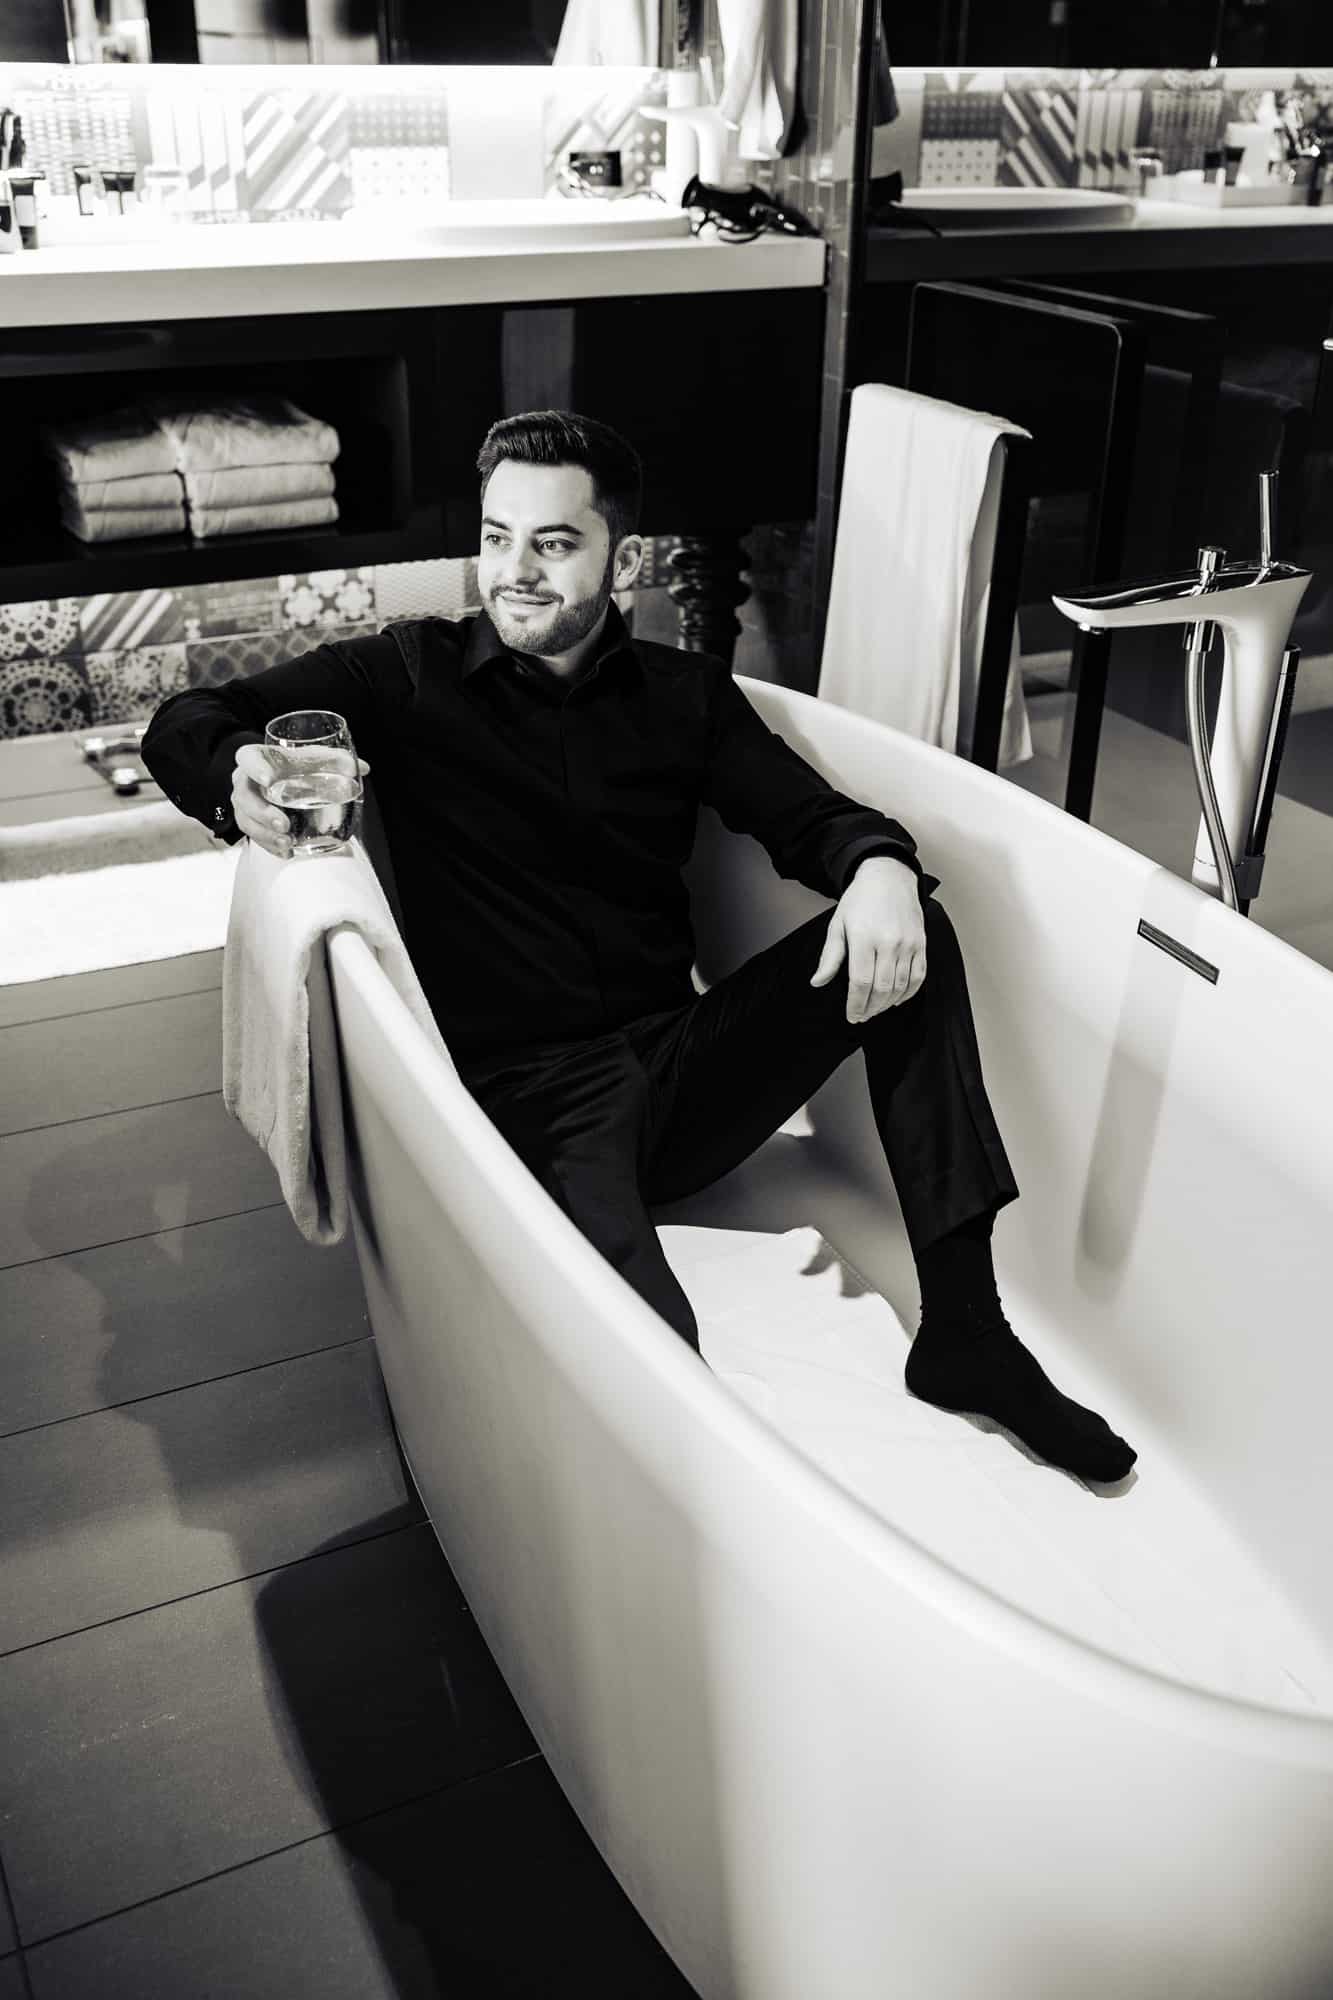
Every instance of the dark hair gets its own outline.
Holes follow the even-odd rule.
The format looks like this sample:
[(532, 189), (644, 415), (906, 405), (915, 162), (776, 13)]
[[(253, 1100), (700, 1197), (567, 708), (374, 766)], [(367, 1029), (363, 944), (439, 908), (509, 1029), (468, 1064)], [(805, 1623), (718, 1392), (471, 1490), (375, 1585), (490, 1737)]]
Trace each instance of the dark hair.
[(497, 421), (489, 430), (476, 460), (483, 491), (497, 465), (505, 460), (534, 465), (572, 465), (586, 469), (592, 478), (595, 507), (607, 522), (613, 552), (623, 537), (637, 531), (641, 511), (643, 478), (640, 457), (626, 439), (609, 426), (571, 411), (543, 410), (517, 414)]

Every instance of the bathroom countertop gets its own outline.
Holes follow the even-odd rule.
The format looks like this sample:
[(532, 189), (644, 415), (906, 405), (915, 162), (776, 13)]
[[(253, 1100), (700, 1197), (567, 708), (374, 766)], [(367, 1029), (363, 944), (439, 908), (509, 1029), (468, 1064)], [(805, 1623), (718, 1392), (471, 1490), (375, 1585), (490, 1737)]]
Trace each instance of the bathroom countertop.
[(1279, 267), (1283, 265), (1333, 263), (1333, 199), (1318, 207), (1193, 208), (1175, 201), (1141, 201), (1130, 221), (1095, 226), (1047, 221), (972, 228), (951, 227), (937, 239), (916, 228), (873, 227), (869, 232), (865, 276), (871, 282), (890, 283), (937, 279), (1075, 272), (1234, 267)]
[(252, 224), (194, 230), (161, 240), (49, 247), (0, 259), (0, 329), (363, 310), (822, 287), (827, 245), (821, 240), (766, 236), (742, 246), (675, 237), (610, 243), (491, 245), (430, 242), (417, 235), (387, 236), (330, 224)]

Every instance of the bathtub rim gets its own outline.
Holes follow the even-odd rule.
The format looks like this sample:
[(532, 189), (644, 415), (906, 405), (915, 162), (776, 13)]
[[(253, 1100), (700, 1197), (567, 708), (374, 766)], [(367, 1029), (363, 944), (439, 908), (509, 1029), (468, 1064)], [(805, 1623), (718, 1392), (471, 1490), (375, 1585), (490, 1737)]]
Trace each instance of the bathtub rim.
[[(850, 1493), (720, 1384), (655, 1313), (585, 1239), (513, 1152), (404, 1004), (365, 938), (353, 927), (340, 927), (329, 935), (328, 948), (335, 1013), (339, 982), (346, 980), (432, 1112), (456, 1129), (479, 1185), (498, 1212), (526, 1209), (542, 1250), (589, 1301), (592, 1318), (614, 1325), (636, 1364), (694, 1421), (709, 1429), (718, 1443), (744, 1460), (753, 1476), (784, 1484), (814, 1529), (836, 1537), (890, 1586), (905, 1590), (981, 1644), (998, 1648), (1026, 1669), (1171, 1732), (1184, 1729), (1227, 1750), (1333, 1773), (1333, 1713), (1322, 1709), (1305, 1713), (1203, 1687), (1124, 1658), (1045, 1621), (936, 1555)], [(426, 1179), (430, 1178), (428, 1125), (423, 1120), (399, 1138)], [(554, 1365), (568, 1376), (569, 1360), (533, 1329)]]
[[(832, 702), (780, 684), (738, 675), (733, 678), (748, 696), (753, 694), (765, 722), (774, 727), (766, 712), (770, 706), (791, 713), (794, 720), (832, 710), (857, 732), (879, 733), (889, 740), (899, 757), (916, 758), (928, 768), (933, 764), (943, 780), (984, 796), (998, 784), (1005, 788), (1007, 806), (1031, 824), (1082, 844), (1087, 851), (1102, 854), (1110, 848), (1140, 886), (1165, 882), (1184, 899), (1180, 907), (1192, 910), (1202, 935), (1240, 942), (1235, 926), (1242, 926), (1246, 950), (1269, 951), (1281, 957), (1286, 975), (1297, 980), (1313, 994), (1322, 982), (1333, 999), (1333, 972), (1256, 921), (1233, 910), (1189, 879), (1054, 803), (969, 760)], [(810, 729), (799, 754), (818, 761), (818, 729)], [(1197, 933), (1190, 949), (1200, 949)]]

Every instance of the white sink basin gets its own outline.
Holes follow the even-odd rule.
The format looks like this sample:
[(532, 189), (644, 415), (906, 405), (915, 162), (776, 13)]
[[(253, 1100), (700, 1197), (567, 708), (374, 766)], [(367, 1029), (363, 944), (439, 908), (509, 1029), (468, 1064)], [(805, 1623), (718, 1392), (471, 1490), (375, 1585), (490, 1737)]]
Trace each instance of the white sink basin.
[(691, 226), (687, 212), (643, 195), (621, 199), (583, 198), (374, 204), (350, 210), (339, 220), (223, 224), (167, 217), (147, 207), (116, 216), (89, 218), (62, 213), (42, 222), (43, 249), (107, 251), (128, 243), (156, 243), (167, 247), (187, 262), (235, 262), (239, 249), (261, 261), (325, 254), (333, 261), (364, 255), (420, 255), (425, 250), (536, 249), (688, 238)]
[(1118, 193), (1079, 189), (1006, 187), (926, 187), (906, 190), (902, 204), (904, 210), (943, 228), (1113, 226), (1133, 220), (1137, 211), (1134, 198)]
[(373, 230), (379, 239), (398, 236), (446, 247), (601, 244), (689, 236), (691, 223), (686, 212), (645, 195), (614, 200), (596, 197), (482, 201), (451, 201), (435, 204), (431, 212), (407, 211), (384, 205), (349, 210), (340, 223), (340, 232)]

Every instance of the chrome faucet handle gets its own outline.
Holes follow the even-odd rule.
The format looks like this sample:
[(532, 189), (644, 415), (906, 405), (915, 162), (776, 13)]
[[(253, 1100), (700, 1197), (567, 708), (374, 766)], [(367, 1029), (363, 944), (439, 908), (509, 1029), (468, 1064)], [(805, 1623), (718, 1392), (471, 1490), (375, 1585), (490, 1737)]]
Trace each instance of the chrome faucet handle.
[[(1198, 551), (1197, 580), (1193, 594), (1204, 595), (1215, 588), (1217, 575), (1225, 568), (1226, 550), (1216, 545), (1204, 545)], [(1185, 652), (1190, 654), (1197, 650), (1205, 652), (1211, 647), (1213, 632), (1211, 621), (1198, 620), (1184, 626), (1182, 636)]]
[(1203, 545), (1198, 552), (1198, 576), (1200, 593), (1210, 588), (1218, 571), (1224, 568), (1226, 560), (1226, 550), (1216, 545)]
[(1273, 541), (1278, 472), (1274, 469), (1261, 472), (1259, 478), (1260, 532), (1260, 549), (1259, 560), (1261, 569), (1265, 571), (1270, 569), (1274, 561)]

